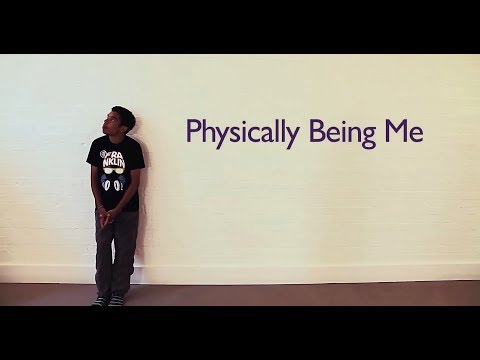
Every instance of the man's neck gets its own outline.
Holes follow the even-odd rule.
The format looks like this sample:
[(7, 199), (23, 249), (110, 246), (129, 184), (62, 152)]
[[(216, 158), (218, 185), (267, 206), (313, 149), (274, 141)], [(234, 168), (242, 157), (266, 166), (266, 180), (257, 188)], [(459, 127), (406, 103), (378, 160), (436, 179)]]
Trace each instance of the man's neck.
[(109, 137), (110, 142), (117, 144), (121, 143), (124, 139), (125, 138), (125, 134), (121, 133), (121, 134), (110, 136)]

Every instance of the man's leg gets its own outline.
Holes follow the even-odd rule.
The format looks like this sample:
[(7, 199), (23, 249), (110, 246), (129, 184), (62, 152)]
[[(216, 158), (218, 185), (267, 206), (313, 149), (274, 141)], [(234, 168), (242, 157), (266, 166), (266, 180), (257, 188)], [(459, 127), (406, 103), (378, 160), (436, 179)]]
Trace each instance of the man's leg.
[(130, 278), (134, 271), (134, 258), (136, 246), (136, 241), (138, 232), (139, 216), (139, 211), (135, 212), (123, 212), (118, 215), (113, 224), (114, 228), (115, 260), (114, 260), (112, 276), (112, 296), (116, 295), (122, 297), (130, 290)]
[(98, 297), (109, 298), (111, 294), (112, 274), (112, 248), (111, 246), (113, 238), (113, 224), (109, 224), (101, 230), (99, 212), (95, 210), (96, 238), (97, 249), (96, 252), (96, 272), (95, 279), (97, 287), (97, 293)]

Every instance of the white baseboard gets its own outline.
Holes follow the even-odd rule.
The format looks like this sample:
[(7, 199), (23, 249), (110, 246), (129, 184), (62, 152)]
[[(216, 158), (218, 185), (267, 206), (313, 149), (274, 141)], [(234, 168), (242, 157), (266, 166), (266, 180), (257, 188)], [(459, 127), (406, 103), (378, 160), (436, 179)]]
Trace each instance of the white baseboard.
[[(243, 267), (233, 266), (137, 266), (132, 277), (132, 284), (204, 285), (236, 285), (259, 284), (306, 284), (339, 283), (395, 282), (410, 281), (480, 280), (480, 263), (450, 263), (444, 264), (359, 265), (305, 266), (284, 267), (278, 266), (247, 266)], [(0, 283), (61, 283), (94, 284), (95, 266), (85, 265), (26, 265), (2, 264), (0, 268)]]

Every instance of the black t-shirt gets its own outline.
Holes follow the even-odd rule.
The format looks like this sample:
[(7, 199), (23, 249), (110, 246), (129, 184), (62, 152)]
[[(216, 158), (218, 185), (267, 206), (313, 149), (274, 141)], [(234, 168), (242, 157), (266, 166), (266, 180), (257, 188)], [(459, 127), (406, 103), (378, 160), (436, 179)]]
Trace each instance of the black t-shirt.
[[(131, 183), (131, 170), (144, 168), (145, 166), (142, 150), (140, 144), (135, 140), (127, 136), (124, 139), (121, 143), (115, 144), (110, 141), (107, 135), (93, 140), (86, 162), (98, 168), (98, 182), (100, 186), (101, 196), (104, 206), (107, 211), (115, 208), (121, 200)], [(129, 212), (138, 211), (139, 207), (138, 189), (122, 211)]]

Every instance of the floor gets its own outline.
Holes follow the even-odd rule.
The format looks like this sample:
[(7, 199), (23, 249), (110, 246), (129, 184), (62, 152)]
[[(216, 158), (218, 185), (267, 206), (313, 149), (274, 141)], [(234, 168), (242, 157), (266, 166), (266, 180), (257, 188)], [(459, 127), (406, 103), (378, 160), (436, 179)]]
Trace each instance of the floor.
[[(344, 284), (291, 285), (133, 285), (126, 299), (125, 306), (476, 306), (480, 305), (480, 281), (439, 281), (435, 282), (412, 282)], [(89, 306), (96, 297), (96, 285), (74, 284), (25, 284), (4, 283), (0, 285), (0, 305), (7, 306)]]

